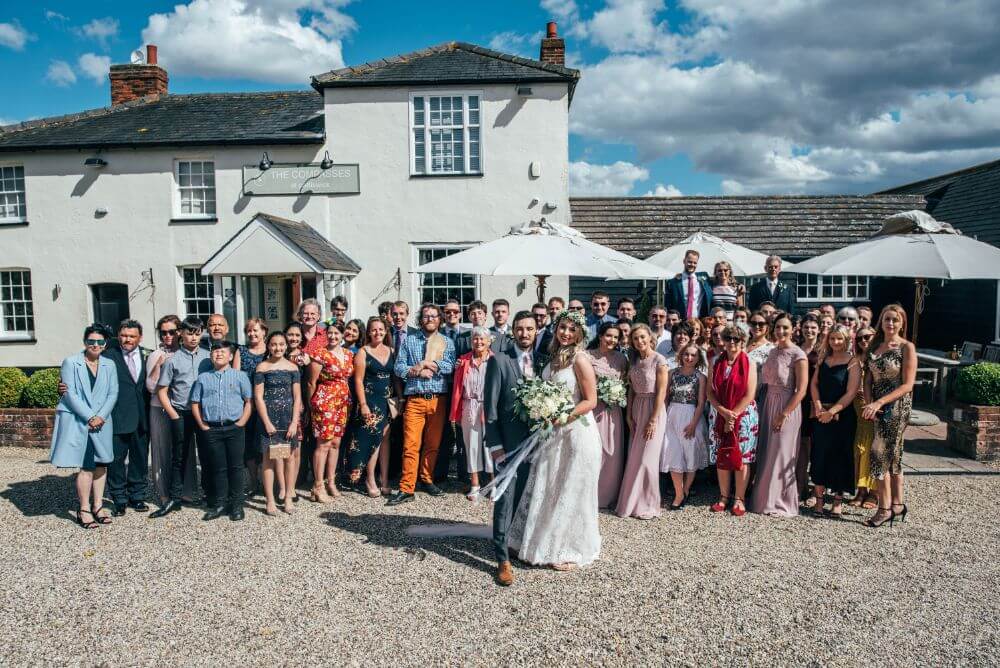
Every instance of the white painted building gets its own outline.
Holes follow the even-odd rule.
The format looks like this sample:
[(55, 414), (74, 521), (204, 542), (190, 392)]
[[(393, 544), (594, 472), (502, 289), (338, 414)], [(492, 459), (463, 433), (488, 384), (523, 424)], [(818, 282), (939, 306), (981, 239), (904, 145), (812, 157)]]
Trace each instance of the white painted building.
[[(562, 40), (552, 35), (543, 41), (539, 62), (460, 43), (449, 43), (419, 52), (312, 77), (313, 92), (169, 95), (166, 72), (155, 64), (155, 48), (148, 64), (112, 66), (112, 107), (1, 128), (0, 139), (0, 366), (50, 366), (80, 347), (81, 328), (93, 320), (113, 322), (128, 314), (148, 327), (144, 345), (155, 346), (154, 321), (166, 314), (226, 313), (235, 332), (249, 316), (265, 317), (272, 327), (288, 322), (299, 299), (344, 294), (350, 301), (349, 317), (374, 315), (378, 302), (400, 298), (414, 304), (447, 296), (469, 301), (507, 297), (516, 309), (534, 302), (533, 279), (495, 279), (461, 275), (419, 274), (420, 263), (502, 235), (512, 227), (543, 218), (568, 224), (568, 109), (579, 72), (562, 66)], [(351, 192), (330, 194), (317, 185), (332, 174)], [(550, 280), (549, 294), (566, 294), (566, 279)], [(264, 180), (286, 194), (262, 194)], [(296, 165), (309, 165), (308, 174), (329, 173), (308, 180)]]

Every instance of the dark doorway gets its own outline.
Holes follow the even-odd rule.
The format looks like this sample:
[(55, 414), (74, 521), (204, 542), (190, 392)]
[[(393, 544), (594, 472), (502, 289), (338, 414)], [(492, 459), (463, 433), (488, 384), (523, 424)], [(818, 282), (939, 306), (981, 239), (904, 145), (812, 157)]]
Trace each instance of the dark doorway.
[(121, 321), (130, 317), (128, 297), (128, 285), (115, 283), (92, 284), (93, 306), (94, 320), (111, 328), (112, 331), (117, 331), (117, 326)]

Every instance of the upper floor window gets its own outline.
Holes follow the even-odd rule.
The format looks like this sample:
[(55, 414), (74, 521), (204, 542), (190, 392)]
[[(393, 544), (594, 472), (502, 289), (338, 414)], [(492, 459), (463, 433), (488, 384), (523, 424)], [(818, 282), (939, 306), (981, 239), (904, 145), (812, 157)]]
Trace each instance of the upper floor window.
[(481, 97), (479, 93), (442, 93), (414, 94), (410, 95), (411, 145), (411, 174), (428, 175), (469, 174), (482, 174), (481, 137), (480, 133)]
[(849, 302), (869, 300), (869, 277), (856, 275), (842, 276), (821, 276), (810, 274), (798, 274), (797, 279), (797, 301), (845, 301)]
[(214, 165), (214, 161), (188, 160), (178, 160), (175, 164), (175, 181), (177, 185), (175, 212), (175, 218), (214, 218), (216, 214), (216, 195)]
[(23, 166), (1, 166), (0, 171), (0, 223), (19, 222), (26, 222), (26, 208), (25, 191), (24, 170)]
[(34, 337), (34, 321), (31, 278), (30, 271), (23, 269), (5, 269), (0, 271), (0, 339), (17, 339), (22, 338), (29, 339)]

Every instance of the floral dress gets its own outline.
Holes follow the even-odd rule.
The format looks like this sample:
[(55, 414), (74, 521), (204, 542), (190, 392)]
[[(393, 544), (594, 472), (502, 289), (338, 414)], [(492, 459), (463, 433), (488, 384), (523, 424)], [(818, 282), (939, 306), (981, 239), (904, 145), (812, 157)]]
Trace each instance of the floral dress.
[(365, 422), (357, 410), (353, 430), (353, 438), (349, 447), (348, 464), (350, 471), (364, 469), (372, 453), (382, 443), (384, 430), (390, 420), (388, 401), (392, 391), (391, 354), (384, 365), (366, 348), (364, 377), (363, 382), (365, 401), (371, 413), (371, 421)]
[(318, 441), (325, 441), (343, 437), (346, 429), (351, 404), (348, 380), (353, 372), (353, 355), (348, 349), (340, 349), (344, 361), (339, 361), (329, 350), (323, 349), (314, 353), (312, 360), (322, 365), (316, 388), (311, 401), (313, 431)]

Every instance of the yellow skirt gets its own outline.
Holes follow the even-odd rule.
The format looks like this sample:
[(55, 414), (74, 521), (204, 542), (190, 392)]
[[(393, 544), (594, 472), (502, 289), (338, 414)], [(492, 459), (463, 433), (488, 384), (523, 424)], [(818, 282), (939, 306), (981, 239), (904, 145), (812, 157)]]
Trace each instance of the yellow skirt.
[(860, 397), (855, 399), (854, 406), (858, 417), (854, 445), (854, 454), (856, 485), (873, 491), (877, 486), (877, 481), (871, 477), (870, 468), (870, 451), (874, 436), (874, 422), (863, 419), (861, 414), (864, 404)]

